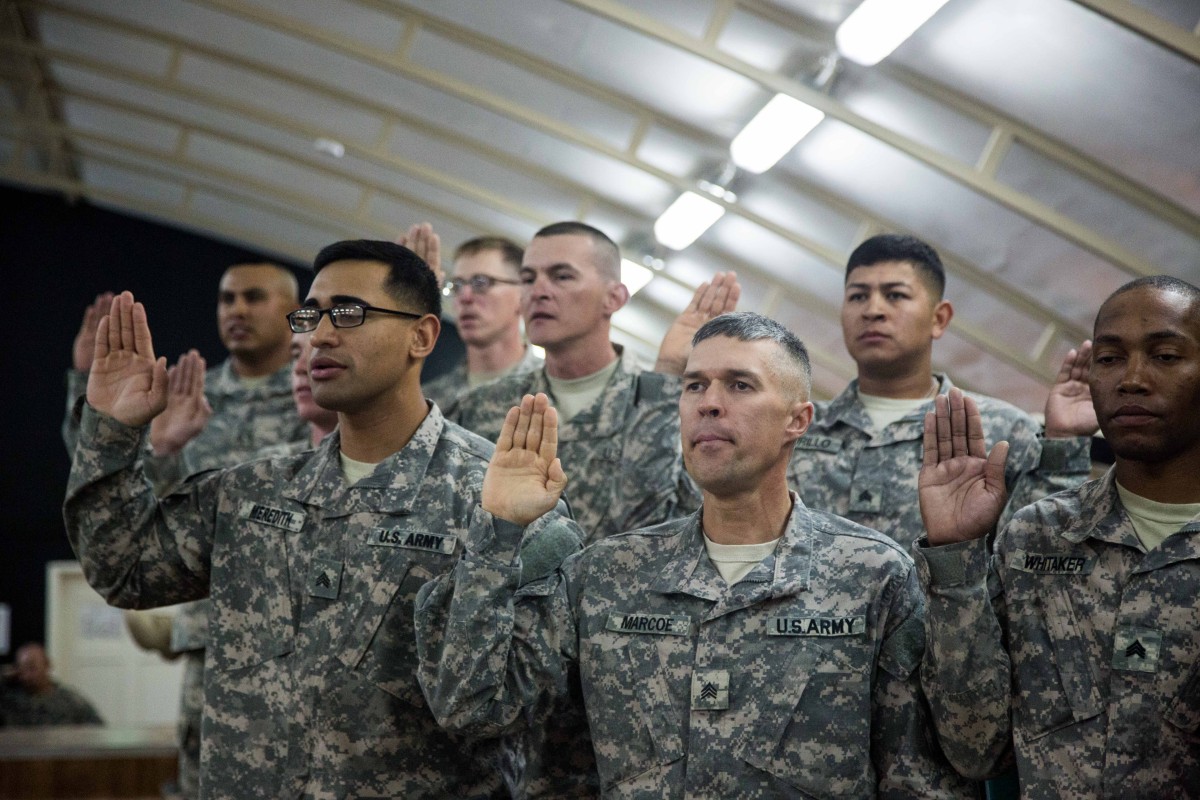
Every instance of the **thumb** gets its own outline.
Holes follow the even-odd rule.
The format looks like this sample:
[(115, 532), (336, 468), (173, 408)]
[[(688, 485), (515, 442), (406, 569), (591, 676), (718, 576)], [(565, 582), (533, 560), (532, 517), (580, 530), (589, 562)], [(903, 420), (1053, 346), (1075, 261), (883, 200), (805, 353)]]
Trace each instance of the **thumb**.
[(567, 484), (567, 477), (563, 469), (560, 459), (556, 457), (549, 466), (547, 473), (547, 478), (546, 487), (549, 491), (560, 494), (564, 491)]
[(988, 455), (985, 471), (985, 478), (989, 487), (1000, 491), (1006, 491), (1005, 482), (1005, 467), (1009, 450), (1009, 442), (1001, 441), (995, 444)]

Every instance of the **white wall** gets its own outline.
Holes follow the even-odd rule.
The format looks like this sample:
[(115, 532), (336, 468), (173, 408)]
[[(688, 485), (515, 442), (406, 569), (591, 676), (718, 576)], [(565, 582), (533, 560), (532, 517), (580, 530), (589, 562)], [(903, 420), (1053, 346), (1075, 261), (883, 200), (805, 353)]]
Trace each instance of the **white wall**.
[(87, 583), (76, 561), (55, 561), (47, 564), (46, 647), (53, 666), (53, 675), (56, 680), (72, 687), (89, 698), (109, 726), (131, 726), (175, 724), (182, 676), (182, 664), (177, 661), (168, 661), (156, 653), (141, 649), (133, 640), (125, 626), (121, 610), (109, 606)]

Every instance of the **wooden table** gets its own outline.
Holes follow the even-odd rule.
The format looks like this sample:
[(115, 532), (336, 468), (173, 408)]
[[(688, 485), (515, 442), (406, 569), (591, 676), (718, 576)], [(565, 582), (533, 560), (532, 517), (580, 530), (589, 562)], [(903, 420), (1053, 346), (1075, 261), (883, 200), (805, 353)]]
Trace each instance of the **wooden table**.
[(177, 751), (174, 728), (170, 726), (141, 727), (57, 726), (52, 727), (0, 729), (0, 800), (22, 800), (38, 798), (158, 798), (163, 782), (174, 782), (177, 766)]

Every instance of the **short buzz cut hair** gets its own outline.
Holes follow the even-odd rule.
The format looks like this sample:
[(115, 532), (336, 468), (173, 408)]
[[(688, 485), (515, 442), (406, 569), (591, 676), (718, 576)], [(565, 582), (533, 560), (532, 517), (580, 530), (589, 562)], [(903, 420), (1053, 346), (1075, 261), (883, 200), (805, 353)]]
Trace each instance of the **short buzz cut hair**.
[(845, 279), (848, 283), (850, 272), (859, 267), (867, 267), (890, 261), (911, 263), (932, 291), (936, 301), (943, 298), (946, 280), (944, 267), (936, 250), (929, 244), (914, 236), (903, 234), (882, 234), (871, 237), (864, 241), (851, 253), (846, 268)]
[(294, 272), (289, 268), (277, 263), (268, 261), (257, 262), (249, 261), (236, 263), (227, 267), (224, 274), (228, 274), (232, 270), (243, 268), (268, 268), (277, 273), (280, 278), (285, 292), (289, 300), (299, 302), (299, 282)]
[(811, 361), (806, 347), (795, 334), (775, 320), (755, 312), (739, 311), (722, 314), (708, 321), (699, 328), (692, 339), (692, 347), (707, 339), (723, 336), (745, 342), (769, 340), (778, 344), (796, 373), (803, 395), (802, 399), (807, 399), (811, 392)]
[(500, 254), (502, 262), (509, 267), (514, 275), (518, 274), (522, 265), (524, 251), (519, 245), (507, 238), (499, 236), (480, 236), (466, 241), (459, 245), (454, 252), (452, 261), (484, 252), (494, 251)]
[(547, 225), (535, 233), (533, 238), (541, 238), (565, 235), (580, 235), (590, 238), (593, 242), (596, 254), (594, 264), (602, 275), (612, 281), (621, 281), (621, 256), (619, 247), (611, 238), (595, 227), (576, 221), (563, 221)]
[(441, 315), (441, 294), (435, 274), (424, 260), (408, 248), (392, 242), (376, 240), (345, 240), (328, 245), (317, 254), (313, 264), (314, 273), (318, 273), (326, 266), (334, 262), (351, 260), (379, 262), (387, 266), (390, 271), (383, 287), (402, 305), (406, 305), (423, 314)]
[(1163, 291), (1179, 294), (1186, 297), (1193, 303), (1200, 302), (1200, 288), (1184, 280), (1166, 274), (1140, 277), (1123, 285), (1107, 297), (1101, 307), (1114, 298), (1126, 292), (1146, 287), (1150, 287)]

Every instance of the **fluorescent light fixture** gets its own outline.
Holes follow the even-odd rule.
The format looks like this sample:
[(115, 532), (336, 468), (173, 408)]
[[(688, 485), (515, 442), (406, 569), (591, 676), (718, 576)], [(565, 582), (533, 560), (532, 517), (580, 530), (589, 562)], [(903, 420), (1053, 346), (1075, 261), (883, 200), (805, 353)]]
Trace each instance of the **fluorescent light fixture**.
[(733, 140), (731, 144), (731, 158), (738, 167), (755, 174), (761, 173), (772, 167), (825, 117), (823, 112), (793, 97), (783, 94), (778, 94), (768, 102)]
[(842, 56), (865, 66), (873, 66), (892, 52), (940, 9), (948, 0), (865, 0), (837, 29), (835, 39), (839, 51)]
[(621, 261), (621, 281), (628, 289), (631, 296), (635, 294), (651, 281), (654, 276), (653, 270), (623, 257)]
[(545, 350), (543, 347), (531, 344), (529, 346), (532, 353), (537, 357), (543, 360), (545, 359)]
[(654, 226), (654, 234), (657, 241), (664, 246), (673, 250), (682, 250), (691, 244), (724, 214), (725, 208), (721, 205), (695, 192), (688, 191), (684, 193), (671, 204), (658, 219)]

